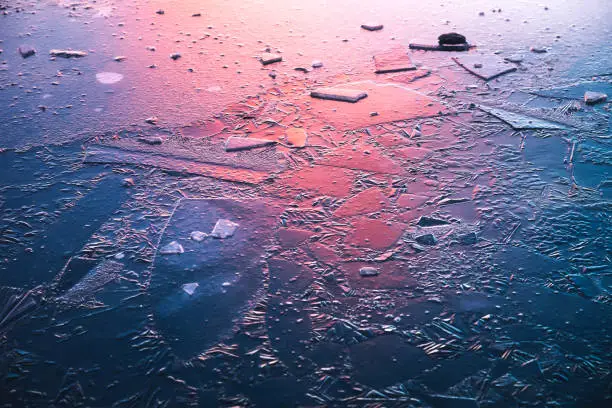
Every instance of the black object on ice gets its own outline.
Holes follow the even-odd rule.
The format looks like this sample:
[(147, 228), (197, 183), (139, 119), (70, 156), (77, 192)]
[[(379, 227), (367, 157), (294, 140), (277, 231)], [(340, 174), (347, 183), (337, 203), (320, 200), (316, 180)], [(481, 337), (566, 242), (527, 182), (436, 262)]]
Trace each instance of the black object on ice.
[(465, 44), (449, 45), (440, 45), (438, 44), (434, 45), (422, 44), (410, 43), (408, 48), (412, 49), (430, 51), (467, 51), (471, 48), (475, 47), (466, 43)]
[(439, 45), (455, 45), (466, 44), (467, 42), (466, 37), (460, 34), (453, 32), (451, 33), (446, 33), (439, 36), (438, 39)]

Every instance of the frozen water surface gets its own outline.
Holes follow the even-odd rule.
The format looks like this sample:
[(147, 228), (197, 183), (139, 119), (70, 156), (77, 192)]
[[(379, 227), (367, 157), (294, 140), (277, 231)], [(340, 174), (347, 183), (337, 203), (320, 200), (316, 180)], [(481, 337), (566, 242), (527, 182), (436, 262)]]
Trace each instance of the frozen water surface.
[[(602, 407), (611, 405), (612, 324), (611, 209), (611, 9), (606, 1), (458, 1), (428, 2), (201, 0), (0, 1), (0, 407), (285, 407), (289, 406), (370, 407)], [(410, 43), (437, 46), (440, 33), (464, 34), (470, 46), (456, 52), (412, 50)], [(352, 102), (315, 98), (317, 90)], [(595, 93), (609, 96), (591, 105)]]

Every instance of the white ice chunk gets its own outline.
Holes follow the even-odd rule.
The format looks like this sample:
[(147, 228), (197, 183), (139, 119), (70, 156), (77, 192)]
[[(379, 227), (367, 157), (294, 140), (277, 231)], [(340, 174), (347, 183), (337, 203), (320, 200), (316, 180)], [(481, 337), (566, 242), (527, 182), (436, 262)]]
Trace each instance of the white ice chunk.
[(184, 249), (183, 246), (176, 241), (171, 242), (160, 249), (160, 253), (165, 255), (174, 254), (180, 254), (184, 253)]
[(584, 95), (584, 99), (585, 103), (591, 105), (603, 102), (605, 102), (607, 98), (607, 94), (598, 92), (587, 91)]
[(182, 285), (182, 290), (189, 295), (193, 295), (195, 291), (199, 286), (200, 285), (196, 282), (192, 283), (189, 283)]
[(208, 234), (200, 231), (192, 231), (190, 235), (190, 239), (195, 241), (199, 242), (203, 241), (207, 236), (208, 238)]
[(239, 224), (238, 224), (226, 219), (219, 219), (215, 225), (213, 230), (210, 235), (215, 238), (220, 238), (222, 239), (230, 237), (234, 234)]

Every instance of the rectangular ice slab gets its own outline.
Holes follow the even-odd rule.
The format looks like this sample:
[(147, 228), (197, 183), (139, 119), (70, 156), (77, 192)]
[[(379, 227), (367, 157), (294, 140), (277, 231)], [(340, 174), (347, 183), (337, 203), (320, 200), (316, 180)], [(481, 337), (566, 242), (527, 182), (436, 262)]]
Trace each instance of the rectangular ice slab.
[(467, 55), (455, 57), (453, 59), (456, 63), (472, 74), (486, 81), (488, 81), (508, 73), (516, 71), (517, 67), (510, 63), (494, 55), (486, 55), (479, 54), (475, 55)]
[[(249, 169), (267, 172), (281, 170), (282, 165), (274, 149), (256, 150), (245, 150), (240, 154), (227, 154), (225, 147), (228, 138), (235, 135), (229, 135), (221, 140), (221, 137), (212, 139), (185, 138), (181, 139), (163, 138), (160, 145), (155, 143), (159, 136), (143, 136), (136, 138), (124, 138), (117, 140), (109, 140), (101, 144), (92, 144), (88, 148), (92, 149), (100, 147), (115, 149), (119, 151), (156, 155), (170, 158), (235, 168)], [(266, 136), (260, 139), (270, 140), (274, 138)], [(147, 137), (147, 144), (141, 141)]]
[(416, 66), (412, 62), (406, 51), (402, 48), (396, 48), (387, 52), (376, 55), (373, 57), (377, 74), (399, 72), (412, 70), (416, 70)]
[(260, 58), (261, 63), (264, 65), (268, 65), (274, 63), (281, 62), (283, 57), (277, 54), (268, 53), (264, 53)]
[(154, 167), (173, 173), (190, 174), (213, 178), (221, 180), (251, 184), (257, 184), (268, 178), (268, 173), (254, 170), (224, 166), (215, 164), (205, 163), (169, 156), (152, 154), (141, 152), (130, 152), (111, 148), (97, 147), (93, 148), (88, 148), (84, 159), (84, 163), (97, 164), (118, 164)]
[(229, 137), (226, 142), (225, 147), (226, 152), (231, 152), (235, 151), (246, 150), (268, 146), (277, 143), (272, 140), (252, 138), (236, 137)]
[(377, 268), (371, 267), (361, 267), (359, 271), (360, 276), (365, 277), (367, 277), (378, 276), (380, 272), (379, 271)]
[(502, 109), (479, 105), (480, 109), (488, 113), (509, 124), (514, 130), (535, 129), (544, 129), (561, 130), (568, 129), (565, 125), (513, 112), (504, 110)]
[(584, 102), (591, 105), (603, 102), (605, 102), (607, 98), (607, 94), (598, 92), (587, 91), (584, 95)]
[(88, 55), (88, 53), (84, 51), (74, 50), (73, 50), (52, 49), (51, 51), (50, 49), (50, 55), (55, 57), (70, 58), (80, 58), (84, 57)]
[(311, 92), (311, 97), (322, 99), (340, 101), (349, 102), (354, 103), (368, 96), (367, 92), (357, 89), (333, 88), (320, 88)]

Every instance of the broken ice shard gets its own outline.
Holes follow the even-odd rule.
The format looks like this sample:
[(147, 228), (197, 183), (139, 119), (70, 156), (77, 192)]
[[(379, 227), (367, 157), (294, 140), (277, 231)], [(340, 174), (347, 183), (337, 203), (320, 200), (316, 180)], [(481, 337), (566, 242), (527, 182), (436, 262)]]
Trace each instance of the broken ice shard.
[(197, 288), (199, 287), (199, 284), (196, 282), (192, 282), (194, 283), (189, 283), (185, 284), (182, 286), (182, 290), (189, 295), (192, 296)]
[(208, 234), (205, 233), (200, 231), (192, 231), (190, 235), (190, 239), (195, 241), (199, 242), (203, 241), (207, 236), (208, 238)]
[(453, 60), (467, 71), (480, 78), (486, 81), (488, 81), (508, 73), (516, 71), (517, 67), (494, 55), (465, 55), (467, 56), (454, 57)]
[(235, 151), (246, 150), (263, 147), (275, 144), (275, 141), (271, 140), (263, 139), (252, 138), (238, 137), (229, 137), (226, 142), (225, 147), (225, 152), (231, 152)]
[(224, 239), (232, 236), (235, 232), (239, 224), (238, 224), (226, 219), (219, 219), (215, 225), (211, 234), (212, 237), (217, 238)]
[(604, 93), (588, 91), (584, 93), (584, 100), (586, 104), (593, 105), (598, 103), (605, 102), (608, 96)]
[(490, 107), (482, 105), (477, 106), (482, 110), (509, 124), (514, 130), (531, 129), (542, 129), (563, 130), (567, 128), (565, 125), (517, 113), (497, 108)]
[(184, 253), (184, 249), (183, 246), (176, 241), (171, 242), (160, 249), (160, 253), (164, 255), (175, 254), (180, 254)]

